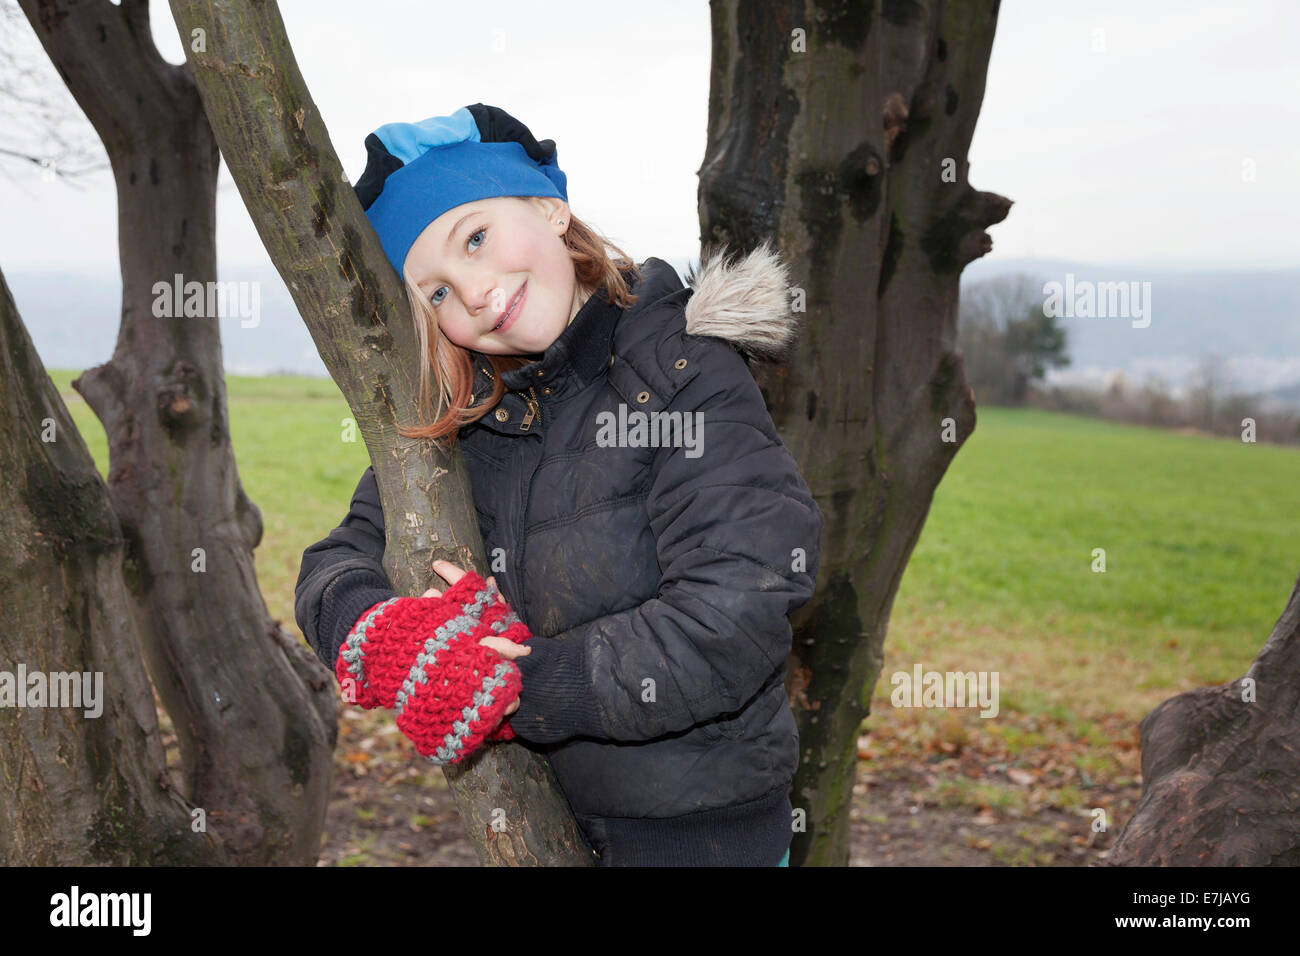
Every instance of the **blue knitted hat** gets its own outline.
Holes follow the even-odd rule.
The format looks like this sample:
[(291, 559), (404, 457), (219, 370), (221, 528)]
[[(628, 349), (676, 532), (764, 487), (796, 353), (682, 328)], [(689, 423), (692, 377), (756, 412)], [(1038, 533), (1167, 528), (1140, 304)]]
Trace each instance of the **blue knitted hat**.
[(479, 103), (459, 109), (448, 116), (437, 116), (415, 123), (388, 123), (366, 137), (367, 167), (354, 189), (399, 277), (409, 249), (427, 226), (445, 212), (464, 203), (501, 196), (544, 196), (567, 200), (567, 178), (558, 165), (554, 140), (536, 141), (526, 126), (503, 110)]

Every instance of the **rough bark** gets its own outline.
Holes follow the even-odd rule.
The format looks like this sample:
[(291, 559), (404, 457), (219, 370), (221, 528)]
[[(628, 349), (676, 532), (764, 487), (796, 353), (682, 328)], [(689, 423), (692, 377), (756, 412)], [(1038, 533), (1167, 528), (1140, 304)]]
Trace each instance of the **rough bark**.
[[(417, 341), (403, 290), (352, 190), (298, 68), (276, 4), (236, 0), (171, 0), (171, 7), (213, 132), (266, 248), (291, 293), (327, 368), (349, 403), (371, 457), (385, 514), (403, 519), (386, 521), (385, 571), (397, 592), (417, 596), (430, 586), (447, 587), (430, 569), (438, 557), (486, 574), (487, 565), (465, 470), (458, 454), (444, 457), (432, 443), (401, 438), (395, 429), (417, 405)], [(445, 770), (467, 831), (485, 864), (590, 865), (591, 856), (545, 759), (513, 741), (484, 748), (463, 767)], [(204, 49), (192, 41), (200, 29)]]
[[(0, 274), (0, 465), (6, 478), (0, 490), (0, 659), (14, 682), (21, 672), (101, 674), (99, 714), (84, 697), (79, 707), (55, 707), (48, 687), (43, 707), (17, 706), (17, 697), (0, 708), (0, 864), (48, 866), (190, 864), (216, 861), (218, 848), (209, 836), (191, 829), (190, 804), (172, 787), (166, 771), (151, 688), (133, 636), (133, 603), (121, 572), (125, 543), (105, 485), (86, 446), (37, 355), (4, 280)], [(27, 681), (13, 688), (26, 701)]]
[(1140, 802), (1107, 855), (1107, 864), (1137, 866), (1300, 866), (1300, 682), (1300, 577), (1259, 655), (1243, 677), (1218, 687), (1199, 688), (1163, 701), (1140, 722), (1143, 792)]
[[(807, 297), (801, 336), (787, 365), (754, 369), (775, 422), (827, 517), (816, 593), (792, 618), (795, 638), (787, 687), (799, 722), (802, 759), (793, 784), (792, 804), (806, 812), (806, 831), (795, 831), (790, 865), (846, 865), (857, 735), (882, 665), (883, 645), (894, 596), (941, 477), (975, 425), (974, 401), (955, 342), (960, 270), (992, 247), (985, 228), (1006, 218), (1011, 201), (970, 186), (966, 156), (981, 102), (997, 14), (997, 1), (892, 0), (835, 4), (787, 2), (757, 5), (712, 0), (713, 43), (708, 141), (699, 190), (703, 241), (748, 250), (769, 236), (782, 248), (798, 292)], [(954, 181), (943, 181), (944, 160), (951, 160)], [(951, 418), (955, 440), (944, 441), (944, 423)]]
[[(110, 453), (108, 492), (126, 542), (123, 567), (133, 601), (133, 616), (113, 618), (121, 640), (137, 632), (151, 676), (178, 734), (185, 799), (203, 809), (223, 862), (235, 864), (310, 863), (318, 856), (329, 792), (337, 708), (326, 672), (314, 655), (271, 620), (256, 583), (252, 551), (262, 539), (261, 513), (243, 492), (231, 448), (217, 316), (155, 317), (155, 283), (215, 281), (215, 191), (219, 154), (188, 68), (165, 63), (151, 41), (147, 1), (20, 0), (40, 41), (107, 148), (116, 185), (123, 292), (120, 330), (113, 357), (73, 382), (106, 427)], [(125, 765), (131, 752), (121, 751), (118, 773), (143, 772)]]

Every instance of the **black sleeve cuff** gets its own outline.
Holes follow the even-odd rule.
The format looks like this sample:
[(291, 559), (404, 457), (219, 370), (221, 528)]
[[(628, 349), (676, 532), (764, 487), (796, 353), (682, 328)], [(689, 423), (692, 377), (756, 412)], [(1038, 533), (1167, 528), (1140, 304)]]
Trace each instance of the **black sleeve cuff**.
[(514, 659), (523, 677), (519, 709), (508, 718), (510, 726), (519, 737), (535, 743), (554, 743), (579, 735), (601, 738), (608, 736), (587, 671), (584, 646), (581, 642), (535, 637), (524, 643), (532, 652)]
[(319, 632), (323, 641), (329, 642), (317, 648), (317, 653), (330, 671), (334, 673), (339, 651), (349, 632), (364, 612), (377, 603), (399, 595), (389, 587), (385, 577), (363, 569), (344, 574), (329, 584), (322, 596)]

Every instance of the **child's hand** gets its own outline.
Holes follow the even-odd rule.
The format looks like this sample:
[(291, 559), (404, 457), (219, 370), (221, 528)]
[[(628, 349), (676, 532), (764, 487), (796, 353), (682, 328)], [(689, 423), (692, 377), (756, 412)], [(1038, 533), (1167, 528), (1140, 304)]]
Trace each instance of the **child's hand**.
[[(529, 646), (517, 644), (504, 638), (492, 636), (483, 638), (478, 642), (490, 647), (504, 658), (510, 660), (532, 653)], [(466, 571), (453, 563), (443, 560), (436, 560), (432, 566), (433, 570), (453, 586), (465, 575)], [(440, 597), (442, 593), (439, 589), (429, 588), (421, 597)], [(507, 716), (515, 712), (521, 703), (516, 699), (505, 712)], [(489, 576), (485, 581), (490, 584), (495, 584), (495, 576)]]

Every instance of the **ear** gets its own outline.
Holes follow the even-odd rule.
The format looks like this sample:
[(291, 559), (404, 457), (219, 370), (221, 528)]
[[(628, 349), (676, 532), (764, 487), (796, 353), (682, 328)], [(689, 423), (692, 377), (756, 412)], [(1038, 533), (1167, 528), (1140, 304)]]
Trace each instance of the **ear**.
[[(566, 229), (570, 218), (568, 204), (563, 200), (553, 197), (531, 197), (551, 225), (558, 230), (558, 234), (562, 234)], [(556, 220), (564, 220), (564, 226), (556, 226)]]

